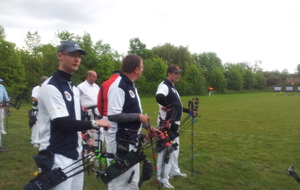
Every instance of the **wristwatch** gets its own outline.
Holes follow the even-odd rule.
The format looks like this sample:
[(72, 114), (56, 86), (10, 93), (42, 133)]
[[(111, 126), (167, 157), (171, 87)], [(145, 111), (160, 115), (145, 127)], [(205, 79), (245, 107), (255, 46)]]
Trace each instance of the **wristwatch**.
[(98, 128), (98, 124), (95, 120), (91, 120), (91, 123), (93, 127)]

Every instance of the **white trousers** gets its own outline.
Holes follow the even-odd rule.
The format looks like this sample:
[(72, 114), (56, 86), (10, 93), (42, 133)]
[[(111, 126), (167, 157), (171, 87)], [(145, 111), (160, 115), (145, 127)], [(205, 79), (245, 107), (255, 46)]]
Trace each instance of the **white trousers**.
[[(82, 161), (77, 162), (78, 161), (76, 160), (71, 159), (59, 154), (55, 154), (54, 158), (55, 160), (55, 162), (53, 168), (58, 168), (59, 166), (62, 170), (63, 169), (72, 164), (76, 162), (77, 163), (68, 168), (62, 171), (68, 176), (70, 176), (78, 171), (83, 169), (82, 162)], [(84, 178), (84, 174), (82, 171), (81, 173), (76, 175), (57, 185), (56, 187), (52, 188), (52, 190), (83, 190)], [(67, 172), (75, 168), (78, 167), (76, 170), (72, 171), (73, 172), (67, 173)], [(82, 165), (79, 168), (78, 166)], [(82, 157), (78, 158), (81, 159), (81, 158)]]
[[(114, 133), (105, 132), (105, 136), (106, 148), (106, 152), (116, 154), (116, 134)], [(108, 166), (110, 165), (110, 161), (113, 159), (108, 158), (106, 159), (107, 161)]]
[(32, 128), (30, 129), (32, 130), (31, 137), (31, 144), (38, 144), (39, 143), (38, 139), (39, 141), (39, 130), (37, 124), (34, 124)]
[(177, 149), (170, 153), (169, 162), (167, 163), (164, 162), (165, 157), (167, 153), (167, 149), (165, 149), (158, 153), (157, 168), (157, 180), (158, 180), (163, 183), (169, 182), (169, 176), (175, 176), (180, 174), (181, 173), (179, 168), (178, 165), (179, 146), (179, 137), (178, 137), (174, 139), (173, 143), (178, 143), (178, 145)]
[[(37, 144), (39, 143), (38, 139), (39, 141), (39, 129), (37, 123), (35, 123), (31, 129), (32, 130), (31, 137), (31, 144)], [(34, 111), (35, 116), (37, 113), (37, 111)]]
[[(138, 162), (137, 164), (132, 167), (129, 169), (124, 173), (119, 176), (108, 183), (108, 190), (139, 190), (138, 183), (139, 183), (140, 175), (140, 167)], [(128, 183), (128, 181), (131, 176), (133, 171), (134, 171), (134, 175), (133, 175), (131, 183)], [(130, 145), (130, 150), (134, 149), (134, 145)]]

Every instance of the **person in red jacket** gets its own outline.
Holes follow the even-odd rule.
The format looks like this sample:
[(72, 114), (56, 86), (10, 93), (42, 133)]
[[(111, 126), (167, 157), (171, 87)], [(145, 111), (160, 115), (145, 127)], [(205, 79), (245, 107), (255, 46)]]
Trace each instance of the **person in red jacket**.
[(106, 116), (107, 116), (107, 109), (108, 99), (107, 94), (110, 86), (116, 79), (120, 74), (121, 72), (120, 70), (116, 70), (114, 71), (113, 71), (109, 79), (101, 84), (98, 95), (97, 103), (97, 107), (100, 113), (101, 117)]
[[(121, 72), (120, 70), (116, 70), (114, 71), (113, 71), (109, 79), (101, 84), (98, 95), (97, 103), (97, 107), (101, 117), (103, 118), (101, 119), (107, 119), (107, 114), (108, 98), (107, 94), (111, 84), (115, 81), (118, 76), (119, 78), (119, 76)], [(111, 129), (107, 131), (104, 131), (104, 135), (106, 144), (106, 152), (113, 153), (115, 154), (116, 152), (116, 148), (115, 135), (116, 131), (115, 129)], [(111, 164), (108, 162), (112, 159), (107, 159), (108, 165)]]

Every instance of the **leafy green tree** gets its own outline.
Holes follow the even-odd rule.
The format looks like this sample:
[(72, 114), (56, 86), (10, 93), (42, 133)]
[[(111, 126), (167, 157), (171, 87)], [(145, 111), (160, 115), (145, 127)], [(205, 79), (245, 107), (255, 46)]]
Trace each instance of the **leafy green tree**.
[(41, 54), (40, 62), (42, 65), (42, 67), (40, 73), (39, 73), (40, 75), (38, 79), (44, 75), (49, 77), (50, 76), (57, 70), (58, 66), (58, 59), (56, 53), (57, 55), (57, 47), (56, 47), (51, 44), (44, 44), (39, 48), (40, 56)]
[(255, 79), (255, 83), (254, 88), (259, 89), (257, 90), (261, 90), (265, 88), (267, 83), (266, 81), (266, 77), (264, 75), (262, 71), (259, 71), (254, 74)]
[[(194, 54), (192, 55), (194, 64), (203, 69), (205, 78), (209, 86), (214, 87), (216, 91), (217, 89), (218, 88), (219, 88), (219, 92), (223, 93), (225, 92), (226, 84), (224, 89), (224, 84), (220, 84), (220, 86), (221, 87), (217, 87), (214, 85), (218, 85), (214, 83), (218, 80), (221, 80), (222, 82), (222, 79), (218, 77), (225, 76), (224, 75), (224, 72), (221, 60), (217, 55), (216, 53), (210, 52), (204, 52), (200, 54)], [(213, 69), (214, 67), (214, 69), (213, 73), (211, 73)], [(218, 66), (221, 69), (217, 69)], [(218, 74), (222, 74), (219, 76), (218, 75)], [(216, 77), (218, 78), (213, 78)]]
[(193, 62), (194, 64), (195, 65), (200, 68), (201, 66), (200, 55), (202, 54), (194, 53), (192, 55)]
[(59, 44), (64, 41), (76, 41), (77, 38), (74, 33), (71, 33), (65, 30), (63, 31), (57, 31), (55, 34), (56, 38), (60, 39), (59, 40)]
[(137, 86), (138, 84), (139, 92), (141, 93), (154, 95), (156, 91), (158, 85), (165, 77), (166, 79), (166, 73), (167, 67), (166, 65), (161, 58), (155, 58), (151, 59), (145, 59), (144, 62), (144, 69), (142, 77), (143, 77), (140, 81), (140, 79), (136, 81)]
[(244, 82), (244, 89), (250, 90), (254, 87), (255, 83), (255, 79), (254, 74), (251, 69), (245, 69), (243, 76)]
[(225, 74), (227, 81), (227, 89), (232, 90), (239, 91), (243, 89), (244, 80), (243, 77), (244, 71), (242, 66), (241, 65), (233, 64), (228, 64), (230, 63), (226, 64), (226, 74)]
[(29, 100), (31, 93), (31, 91), (33, 87), (39, 84), (40, 77), (45, 76), (51, 76), (53, 73), (58, 67), (58, 62), (56, 54), (57, 52), (57, 47), (55, 47), (51, 44), (47, 44), (43, 45), (35, 46), (34, 49), (30, 50), (29, 48), (20, 50), (19, 52), (26, 75), (27, 84), (27, 88), (25, 89), (25, 93)]
[[(86, 33), (85, 33), (82, 38), (82, 40), (77, 43), (79, 43), (81, 48), (85, 50), (86, 54), (86, 55), (82, 57), (81, 62), (81, 66), (85, 66), (83, 67), (86, 68), (85, 72), (83, 68), (80, 68), (80, 71), (83, 71), (84, 74), (84, 76), (88, 69), (89, 70), (95, 70), (96, 66), (97, 68), (98, 60), (98, 56), (96, 51), (93, 45), (93, 43), (90, 34)], [(84, 77), (85, 79), (85, 76)]]
[[(35, 32), (28, 32), (24, 41), (25, 41), (27, 47), (26, 48), (19, 51), (26, 75), (27, 83), (27, 87), (24, 92), (28, 98), (29, 100), (31, 93), (31, 91), (33, 87), (39, 84), (39, 78), (45, 75), (50, 76), (55, 70), (52, 69), (53, 67), (52, 65), (55, 65), (57, 70), (57, 58), (55, 62), (53, 62), (53, 59), (49, 59), (47, 51), (46, 45), (41, 45), (41, 38), (38, 32), (37, 31)], [(51, 57), (55, 57), (56, 51), (50, 51)], [(53, 45), (50, 45), (52, 48), (53, 49)], [(51, 69), (51, 72), (48, 71)]]
[(97, 66), (95, 70), (97, 72), (98, 78), (98, 84), (102, 84), (102, 83), (110, 78), (111, 73), (115, 70), (116, 70), (114, 66), (114, 61), (112, 60), (110, 55), (104, 55), (100, 57), (98, 63), (97, 61)]
[[(41, 75), (43, 68), (43, 64), (42, 59), (43, 55), (41, 53), (40, 55), (41, 42), (41, 38), (38, 32), (29, 32), (31, 31), (27, 32), (26, 37), (24, 40), (26, 45), (25, 49), (20, 51), (20, 55), (22, 55), (21, 59), (24, 66), (26, 75), (28, 80), (28, 85), (31, 85), (36, 86), (38, 80)], [(30, 91), (28, 88), (28, 92)]]
[(153, 47), (152, 50), (154, 54), (155, 55), (163, 59), (163, 60), (167, 65), (171, 65), (175, 64), (175, 57), (177, 50), (177, 48), (173, 45), (169, 43), (165, 43), (164, 45), (160, 46)]
[(297, 67), (298, 75), (300, 75), (300, 64), (298, 64)]
[(184, 80), (184, 76), (182, 76), (179, 81), (179, 82), (176, 83), (175, 86), (179, 94), (183, 96), (188, 95), (193, 95), (191, 94), (195, 95), (191, 92), (191, 88), (186, 80)]
[(206, 93), (206, 82), (203, 69), (200, 68), (200, 69), (195, 65), (190, 65), (186, 71), (184, 78), (184, 79), (187, 83), (187, 87), (189, 87), (189, 94), (194, 95), (200, 95)]
[(122, 64), (121, 60), (116, 60), (118, 61), (114, 61), (114, 66), (115, 70), (122, 70)]
[(209, 73), (208, 80), (208, 86), (210, 86), (214, 88), (216, 92), (217, 91), (221, 93), (224, 93), (227, 86), (227, 82), (225, 76), (223, 68), (219, 67), (221, 66), (213, 65)]
[(283, 82), (281, 76), (280, 72), (278, 71), (266, 71), (268, 72), (264, 72), (264, 75), (266, 79), (267, 85), (267, 86), (271, 86), (279, 84), (282, 82)]
[(24, 66), (22, 65), (20, 56), (16, 48), (15, 49), (15, 44), (4, 40), (3, 38), (0, 38), (0, 63), (1, 67), (0, 74), (1, 77), (4, 81), (5, 86), (11, 97), (23, 94), (23, 91), (26, 87), (25, 74), (24, 70)]
[(67, 31), (57, 32), (56, 37), (61, 41), (59, 42), (66, 41), (75, 41), (79, 43), (81, 47), (86, 51), (87, 55), (82, 57), (80, 69), (78, 70), (72, 79), (75, 84), (78, 84), (85, 80), (87, 71), (89, 70), (93, 70), (97, 71), (98, 79), (97, 83), (101, 84), (104, 81), (108, 79), (110, 75), (113, 70), (120, 70), (121, 66), (120, 59), (121, 55), (116, 51), (112, 50), (109, 44), (103, 44), (102, 40), (97, 41), (95, 46), (93, 43), (91, 37), (89, 33), (85, 33), (82, 37), (74, 34)]
[(185, 71), (187, 70), (189, 66), (193, 64), (193, 62), (192, 55), (188, 49), (188, 47), (180, 46), (177, 49), (177, 51), (175, 55), (175, 65), (178, 65), (183, 71), (183, 75), (185, 75)]
[(212, 52), (203, 52), (194, 58), (198, 64), (199, 61), (201, 65), (202, 68), (203, 66), (204, 70), (209, 72), (214, 66), (216, 66), (222, 68), (222, 60), (218, 57), (216, 53)]
[(123, 56), (123, 55), (118, 53), (117, 51), (112, 49), (110, 45), (111, 44), (104, 44), (102, 40), (98, 40), (96, 43), (96, 45), (94, 47), (97, 55), (100, 59), (103, 56), (108, 56), (110, 60), (114, 62), (114, 66), (115, 70), (121, 70), (122, 62), (121, 64), (121, 59)]
[(262, 62), (261, 60), (258, 60), (254, 61), (253, 73), (260, 72), (262, 71), (262, 68), (259, 66), (263, 63)]
[(183, 71), (182, 75), (184, 76), (186, 71), (188, 67), (194, 63), (192, 54), (189, 52), (188, 47), (184, 47), (182, 46), (176, 47), (170, 44), (171, 43), (166, 43), (165, 45), (153, 47), (152, 50), (154, 54), (155, 55), (163, 59), (165, 63), (169, 66), (170, 65), (176, 65), (180, 67)]
[(254, 69), (249, 63), (245, 62), (241, 62), (236, 64), (243, 76), (243, 82), (244, 80), (243, 87), (243, 88), (247, 90), (251, 90), (253, 87), (255, 82), (254, 75)]
[(287, 69), (283, 69), (280, 75), (282, 80), (283, 81), (287, 80), (285, 79), (288, 78), (290, 75)]
[(6, 37), (6, 35), (4, 27), (0, 25), (0, 39), (5, 39)]
[(146, 44), (142, 43), (139, 38), (132, 38), (134, 39), (130, 39), (129, 44), (130, 42), (128, 54), (135, 54), (139, 56), (143, 59), (149, 59), (153, 58), (153, 53), (152, 51), (147, 49), (146, 46)]
[(152, 59), (148, 59), (144, 60), (144, 67), (143, 76), (145, 76), (148, 82), (153, 81), (156, 83), (158, 83), (162, 81), (162, 79), (166, 78), (166, 73), (167, 67), (166, 65), (161, 58), (156, 58)]
[[(235, 66), (222, 65), (221, 59), (213, 52), (206, 52), (199, 54), (191, 54), (187, 47), (181, 46), (177, 47), (169, 43), (160, 46), (153, 47), (151, 50), (147, 49), (146, 44), (142, 43), (139, 38), (133, 38), (129, 40), (130, 45), (128, 53), (132, 54), (136, 54), (142, 57), (144, 61), (144, 74), (136, 83), (139, 87), (139, 94), (149, 94), (154, 95), (157, 86), (166, 75), (166, 68), (170, 65), (178, 65), (183, 71), (180, 81), (175, 84), (181, 95), (185, 95), (198, 94), (206, 91), (206, 86), (211, 86), (220, 93), (224, 93), (226, 88), (236, 90), (240, 90), (242, 85), (244, 89), (263, 89), (267, 84), (272, 85), (283, 82), (288, 77), (293, 76), (285, 70), (281, 72), (263, 72), (259, 66), (262, 61), (255, 61), (254, 67), (245, 62), (235, 64)], [(30, 96), (31, 89), (38, 83), (40, 77), (44, 75), (51, 76), (58, 66), (58, 62), (56, 54), (57, 46), (50, 44), (41, 44), (40, 36), (38, 32), (28, 32), (25, 41), (28, 48), (16, 49), (14, 44), (5, 41), (5, 29), (0, 25), (0, 49), (0, 63), (1, 67), (0, 76), (7, 81), (7, 77), (15, 79), (6, 85), (11, 92), (15, 93), (24, 92)], [(88, 70), (95, 70), (98, 74), (98, 85), (108, 79), (113, 70), (121, 70), (122, 65), (121, 60), (123, 56), (111, 48), (110, 44), (104, 44), (102, 40), (98, 40), (94, 46), (90, 35), (86, 32), (82, 37), (66, 31), (57, 31), (55, 34), (55, 40), (59, 41), (58, 44), (62, 41), (77, 41), (88, 54), (82, 57), (81, 67), (73, 77), (73, 81), (76, 85), (83, 81)], [(14, 76), (16, 68), (18, 68), (18, 76)], [(297, 68), (300, 76), (300, 63)], [(23, 81), (15, 85), (15, 81)]]
[(30, 53), (36, 56), (38, 52), (37, 48), (41, 45), (41, 38), (38, 32), (37, 31), (33, 33), (32, 34), (29, 30), (29, 32), (27, 32), (25, 40), (24, 40), (28, 50)]
[(25, 75), (26, 77), (27, 87), (24, 91), (24, 94), (29, 101), (29, 99), (31, 95), (31, 92), (32, 88), (38, 84), (39, 79), (42, 75), (41, 76), (43, 65), (41, 61), (40, 62), (40, 57), (36, 57), (31, 54), (28, 50), (23, 49), (18, 52), (20, 56), (21, 61), (24, 68)]
[(145, 76), (143, 74), (139, 79), (135, 81), (135, 83), (138, 89), (138, 93), (141, 94), (154, 96), (155, 94), (156, 89), (158, 84), (154, 84), (154, 82), (148, 82)]
[(110, 45), (111, 44), (104, 44), (102, 40), (98, 40), (96, 43), (96, 45), (94, 47), (96, 52), (98, 56), (109, 55), (109, 54), (113, 54), (113, 51)]

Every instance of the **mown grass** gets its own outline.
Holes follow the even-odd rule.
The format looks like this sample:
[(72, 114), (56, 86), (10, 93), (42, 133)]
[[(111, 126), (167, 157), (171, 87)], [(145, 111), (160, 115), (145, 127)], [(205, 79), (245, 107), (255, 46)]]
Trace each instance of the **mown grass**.
[[(169, 182), (177, 189), (192, 190), (196, 189), (205, 190), (217, 190), (221, 189), (230, 190), (295, 190), (300, 189), (300, 185), (292, 178), (288, 178), (286, 169), (291, 166), (295, 166), (295, 171), (300, 174), (300, 133), (299, 118), (300, 96), (288, 95), (274, 95), (270, 92), (257, 93), (205, 96), (200, 96), (199, 118), (194, 125), (194, 156), (193, 167), (194, 175), (191, 175), (191, 133), (191, 127), (180, 135), (180, 156), (179, 161), (182, 172), (187, 173), (189, 178), (177, 178)], [(33, 178), (33, 174), (37, 169), (32, 158), (37, 153), (37, 149), (30, 146), (30, 131), (28, 126), (27, 110), (31, 109), (29, 104), (21, 106), (21, 110), (14, 110), (9, 118), (9, 128), (4, 140), (5, 146), (10, 150), (6, 152), (0, 152), (0, 190), (19, 190)], [(141, 97), (144, 111), (150, 116), (152, 125), (156, 124), (158, 106), (155, 101), (154, 97)], [(91, 172), (90, 176), (86, 171), (85, 180), (85, 190), (107, 189), (105, 184)], [(151, 180), (144, 183), (141, 190), (153, 190), (157, 189), (154, 175)], [(192, 96), (182, 97), (182, 101), (185, 107)]]

